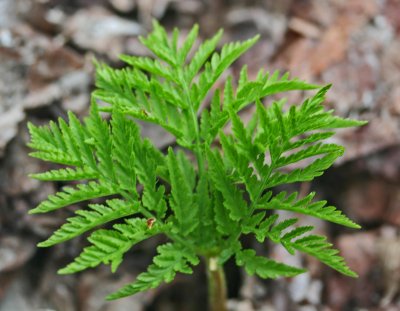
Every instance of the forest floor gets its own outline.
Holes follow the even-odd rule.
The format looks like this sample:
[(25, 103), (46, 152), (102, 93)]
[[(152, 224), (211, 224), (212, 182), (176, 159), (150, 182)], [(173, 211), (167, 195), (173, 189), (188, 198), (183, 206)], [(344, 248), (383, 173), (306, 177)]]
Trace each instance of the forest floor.
[[(28, 178), (27, 174), (43, 170), (43, 163), (28, 157), (26, 121), (44, 124), (72, 110), (81, 117), (87, 113), (94, 82), (93, 58), (118, 66), (122, 65), (118, 58), (121, 53), (143, 55), (147, 53), (137, 39), (151, 29), (151, 18), (155, 18), (169, 29), (179, 27), (184, 35), (194, 23), (200, 24), (201, 38), (207, 38), (221, 27), (225, 29), (223, 42), (246, 39), (260, 32), (260, 41), (234, 65), (230, 73), (236, 78), (242, 64), (248, 64), (251, 77), (260, 69), (290, 71), (291, 75), (312, 82), (333, 85), (326, 104), (340, 115), (370, 121), (363, 128), (340, 131), (334, 140), (346, 147), (346, 155), (322, 177), (311, 183), (305, 183), (289, 188), (304, 193), (313, 190), (362, 225), (363, 229), (356, 231), (309, 219), (300, 220), (318, 227), (319, 232), (327, 234), (349, 264), (359, 275), (358, 279), (345, 278), (313, 260), (299, 255), (288, 258), (289, 262), (307, 267), (311, 271), (296, 278), (264, 281), (246, 275), (232, 264), (228, 264), (227, 272), (231, 310), (243, 311), (386, 310), (400, 310), (400, 43), (400, 0), (286, 0), (282, 1), (264, 0), (73, 0), (0, 0), (0, 311), (24, 311), (41, 310), (74, 311), (205, 310), (206, 291), (204, 274), (201, 269), (195, 271), (194, 277), (179, 276), (175, 282), (149, 292), (113, 302), (105, 302), (103, 296), (129, 282), (148, 265), (158, 243), (156, 239), (142, 244), (131, 253), (115, 276), (103, 267), (72, 276), (57, 276), (56, 271), (75, 257), (86, 243), (83, 238), (48, 249), (38, 249), (35, 243), (46, 238), (62, 224), (68, 212), (64, 211), (38, 216), (27, 215), (28, 211), (63, 185), (53, 183), (42, 183)], [(144, 135), (151, 137), (161, 149), (171, 143), (170, 137), (155, 127), (143, 126)], [(267, 244), (262, 251), (276, 258), (289, 257), (282, 249)], [(289, 102), (300, 101), (302, 93), (289, 94)]]

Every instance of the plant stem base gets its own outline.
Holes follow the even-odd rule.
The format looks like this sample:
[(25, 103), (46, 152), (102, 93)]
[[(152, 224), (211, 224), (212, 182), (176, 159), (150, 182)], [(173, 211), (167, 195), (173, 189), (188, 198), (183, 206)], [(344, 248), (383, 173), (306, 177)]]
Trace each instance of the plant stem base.
[(224, 271), (222, 266), (218, 264), (218, 259), (215, 257), (211, 257), (207, 259), (207, 266), (208, 286), (209, 303), (210, 311), (227, 311), (227, 292), (226, 287), (225, 276)]

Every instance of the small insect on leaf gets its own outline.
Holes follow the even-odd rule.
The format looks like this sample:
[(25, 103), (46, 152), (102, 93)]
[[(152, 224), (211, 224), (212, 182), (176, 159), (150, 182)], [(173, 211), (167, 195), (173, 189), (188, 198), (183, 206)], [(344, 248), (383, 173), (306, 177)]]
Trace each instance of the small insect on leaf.
[(156, 219), (154, 218), (149, 218), (148, 220), (147, 218), (147, 223), (146, 221), (148, 229), (152, 229), (153, 226), (156, 221)]

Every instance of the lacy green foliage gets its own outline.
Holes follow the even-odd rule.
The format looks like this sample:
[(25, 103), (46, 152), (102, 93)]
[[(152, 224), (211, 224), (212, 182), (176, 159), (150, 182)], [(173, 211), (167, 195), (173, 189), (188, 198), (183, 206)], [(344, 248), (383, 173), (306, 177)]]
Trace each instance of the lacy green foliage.
[[(32, 174), (33, 178), (50, 181), (82, 181), (75, 186), (66, 187), (34, 208), (30, 213), (44, 213), (95, 198), (109, 198), (102, 204), (90, 204), (80, 209), (46, 241), (39, 243), (42, 248), (74, 238), (88, 231), (93, 231), (88, 239), (91, 244), (71, 263), (59, 273), (73, 273), (105, 263), (115, 271), (123, 260), (123, 255), (139, 242), (159, 234), (165, 235), (171, 241), (158, 247), (158, 254), (146, 272), (139, 275), (135, 281), (107, 298), (114, 299), (134, 294), (173, 280), (177, 272), (190, 273), (201, 257), (218, 257), (220, 265), (231, 257), (249, 273), (265, 278), (288, 277), (304, 272), (302, 268), (292, 267), (258, 255), (252, 249), (243, 249), (240, 240), (241, 235), (252, 234), (262, 244), (266, 239), (284, 246), (291, 255), (299, 251), (315, 257), (335, 270), (350, 276), (355, 276), (325, 237), (311, 234), (312, 226), (296, 226), (297, 218), (281, 219), (276, 212), (282, 210), (314, 217), (352, 228), (360, 227), (332, 206), (327, 206), (327, 201), (314, 201), (315, 192), (300, 199), (297, 193), (288, 194), (284, 192), (273, 195), (271, 188), (284, 184), (309, 181), (320, 175), (343, 154), (343, 146), (323, 142), (332, 136), (337, 128), (357, 126), (365, 123), (335, 116), (321, 105), (330, 86), (320, 87), (279, 73), (259, 72), (255, 79), (250, 80), (244, 66), (236, 84), (229, 75), (222, 90), (215, 89), (215, 83), (232, 63), (255, 43), (258, 38), (224, 45), (219, 53), (216, 49), (222, 35), (221, 31), (191, 52), (197, 39), (198, 27), (194, 26), (183, 43), (178, 46), (179, 33), (176, 29), (170, 39), (161, 26), (154, 22), (154, 31), (141, 41), (155, 57), (120, 56), (128, 67), (117, 70), (102, 64), (97, 65), (97, 77), (90, 115), (81, 122), (70, 112), (67, 122), (62, 119), (41, 128), (30, 123), (32, 157), (68, 166), (42, 173)], [(162, 153), (148, 140), (141, 137), (137, 119), (157, 124), (176, 137), (177, 147)], [(293, 90), (318, 90), (301, 104), (290, 105), (284, 100), (269, 102), (267, 96)], [(250, 105), (255, 105), (255, 111), (247, 124), (242, 121), (239, 112)], [(304, 165), (290, 170), (289, 166), (300, 162)], [(107, 222), (114, 222), (112, 227), (101, 229)], [(106, 106), (98, 107), (97, 100), (105, 102)], [(211, 104), (205, 107), (206, 98), (211, 98)], [(109, 118), (103, 118), (101, 111), (109, 114)], [(225, 129), (230, 122), (231, 131)]]

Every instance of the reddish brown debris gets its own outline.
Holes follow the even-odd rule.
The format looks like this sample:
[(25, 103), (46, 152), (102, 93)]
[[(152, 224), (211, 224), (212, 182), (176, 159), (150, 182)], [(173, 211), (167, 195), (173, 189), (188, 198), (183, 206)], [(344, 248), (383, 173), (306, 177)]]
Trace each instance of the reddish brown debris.
[[(202, 40), (220, 28), (225, 28), (224, 41), (241, 40), (261, 32), (262, 37), (257, 45), (237, 62), (229, 73), (237, 77), (241, 66), (248, 63), (249, 77), (255, 77), (259, 69), (290, 71), (292, 75), (320, 84), (333, 83), (326, 105), (340, 115), (370, 121), (363, 128), (340, 131), (333, 140), (346, 146), (346, 153), (335, 167), (314, 183), (304, 184), (300, 190), (304, 193), (316, 189), (322, 198), (326, 198), (364, 227), (359, 231), (340, 228), (333, 224), (301, 218), (299, 223), (315, 225), (318, 232), (326, 234), (360, 277), (354, 280), (341, 276), (312, 258), (296, 255), (292, 257), (282, 248), (264, 244), (257, 246), (259, 253), (294, 265), (307, 267), (311, 272), (295, 279), (268, 281), (245, 277), (235, 268), (227, 265), (232, 310), (400, 310), (399, 280), (400, 176), (400, 0), (309, 0), (305, 1), (241, 0), (230, 1), (182, 0), (45, 0), (2, 0), (0, 7), (0, 311), (29, 311), (35, 309), (100, 311), (105, 310), (144, 310), (150, 306), (155, 310), (205, 310), (206, 288), (201, 270), (196, 271), (194, 278), (179, 277), (177, 282), (148, 293), (112, 303), (103, 302), (104, 295), (133, 280), (135, 276), (146, 268), (159, 240), (151, 240), (138, 247), (114, 277), (108, 270), (100, 268), (78, 276), (56, 276), (56, 270), (69, 262), (87, 244), (79, 238), (48, 250), (36, 249), (36, 242), (47, 238), (71, 214), (68, 209), (34, 217), (26, 212), (63, 185), (52, 183), (40, 183), (27, 177), (28, 173), (46, 170), (45, 164), (28, 157), (26, 120), (45, 125), (51, 119), (65, 116), (68, 109), (83, 115), (88, 107), (93, 81), (93, 57), (120, 67), (117, 54), (150, 55), (139, 43), (138, 35), (145, 34), (154, 16), (171, 31), (174, 26), (181, 27), (183, 36), (196, 21), (200, 24)], [(151, 138), (161, 150), (175, 141), (159, 127), (143, 124), (143, 134)], [(289, 103), (297, 103), (303, 96), (298, 93), (290, 93)], [(255, 243), (249, 236), (242, 243)], [(243, 111), (243, 119), (248, 120), (248, 111)], [(293, 186), (288, 190), (299, 190)]]

